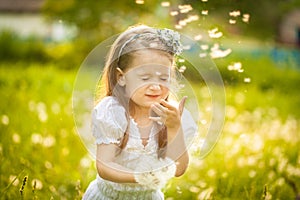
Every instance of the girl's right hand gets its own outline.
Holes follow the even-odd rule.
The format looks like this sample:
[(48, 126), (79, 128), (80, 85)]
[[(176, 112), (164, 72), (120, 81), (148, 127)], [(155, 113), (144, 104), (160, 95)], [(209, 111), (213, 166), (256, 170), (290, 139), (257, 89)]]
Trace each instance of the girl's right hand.
[(152, 120), (158, 122), (156, 123), (164, 124), (168, 128), (168, 132), (178, 133), (177, 132), (181, 126), (181, 117), (187, 97), (186, 96), (182, 98), (182, 99), (178, 105), (174, 105), (164, 100), (161, 100), (161, 103), (156, 103), (152, 105), (151, 110), (159, 116), (157, 117), (148, 117)]

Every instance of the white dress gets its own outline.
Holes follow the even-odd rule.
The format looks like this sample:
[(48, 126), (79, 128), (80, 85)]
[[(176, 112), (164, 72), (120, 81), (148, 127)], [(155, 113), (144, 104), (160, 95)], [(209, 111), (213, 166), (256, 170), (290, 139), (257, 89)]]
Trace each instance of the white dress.
[[(101, 100), (96, 106), (93, 111), (92, 118), (92, 132), (96, 140), (96, 144), (108, 144), (112, 143), (119, 144), (128, 125), (128, 122), (126, 118), (124, 107), (119, 104), (115, 97), (109, 96)], [(84, 200), (99, 199), (97, 200), (127, 199), (160, 200), (164, 199), (164, 196), (160, 189), (154, 189), (135, 183), (117, 183), (102, 179), (101, 177), (97, 175), (96, 179), (90, 183), (83, 197)], [(148, 143), (144, 146), (141, 139), (138, 127), (134, 120), (130, 118), (129, 122), (129, 137), (126, 146), (120, 154), (116, 155), (115, 162), (133, 171), (138, 171), (138, 167), (142, 162), (144, 166), (146, 165), (156, 165), (153, 162), (153, 158), (157, 158), (157, 150), (158, 146), (156, 137), (155, 137), (158, 130), (158, 126), (153, 126), (150, 132)], [(197, 127), (193, 119), (188, 111), (184, 110), (182, 117), (182, 127), (185, 137), (186, 144), (191, 142), (195, 135), (197, 130)], [(174, 164), (167, 161), (163, 163)]]

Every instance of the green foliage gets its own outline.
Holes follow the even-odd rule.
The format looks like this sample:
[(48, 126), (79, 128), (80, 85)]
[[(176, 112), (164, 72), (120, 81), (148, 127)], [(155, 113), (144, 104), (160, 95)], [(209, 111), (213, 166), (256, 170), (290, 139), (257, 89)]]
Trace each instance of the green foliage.
[[(253, 80), (249, 83), (241, 83), (242, 78), (237, 80), (237, 85), (226, 84), (226, 121), (222, 135), (215, 149), (205, 159), (199, 160), (197, 148), (202, 144), (197, 142), (195, 148), (190, 150), (192, 154), (190, 167), (184, 176), (172, 180), (164, 190), (166, 198), (177, 199), (262, 199), (294, 199), (299, 192), (300, 183), (299, 166), (300, 159), (298, 148), (300, 144), (299, 131), (299, 103), (298, 84), (292, 84), (298, 82), (299, 72), (285, 69), (275, 68), (268, 59), (263, 58), (258, 60), (249, 60), (242, 65), (246, 72)], [(72, 85), (76, 74), (75, 70), (62, 70), (52, 65), (28, 65), (23, 62), (16, 65), (8, 64), (2, 64), (0, 68), (0, 93), (1, 97), (0, 124), (1, 139), (0, 146), (0, 199), (32, 199), (40, 199), (80, 199), (88, 184), (95, 178), (96, 172), (94, 162), (81, 143), (74, 126), (71, 104)], [(211, 106), (210, 98), (204, 85), (194, 82), (193, 86), (199, 97), (200, 110), (204, 110), (201, 117), (209, 123), (199, 123), (199, 131), (204, 134), (209, 127), (210, 113), (207, 107)], [(269, 90), (262, 89), (260, 85), (264, 81), (277, 85)], [(259, 69), (267, 70), (268, 74), (260, 73)], [(284, 73), (284, 79), (279, 75)], [(289, 85), (286, 90), (284, 85)], [(250, 68), (255, 65), (255, 69)]]
[(3, 61), (16, 62), (14, 61), (21, 60), (30, 62), (33, 61), (37, 61), (44, 62), (49, 61), (49, 57), (46, 53), (45, 46), (43, 42), (39, 39), (34, 37), (32, 37), (24, 39), (20, 38), (20, 36), (13, 32), (8, 30), (0, 32), (0, 60)]

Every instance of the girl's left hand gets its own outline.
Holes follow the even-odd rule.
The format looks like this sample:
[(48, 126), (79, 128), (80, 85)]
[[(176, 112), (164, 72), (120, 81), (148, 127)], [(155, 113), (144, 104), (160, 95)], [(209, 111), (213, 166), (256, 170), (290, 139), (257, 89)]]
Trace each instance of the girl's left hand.
[(186, 96), (182, 98), (182, 99), (178, 105), (178, 106), (170, 104), (170, 103), (162, 99), (160, 102), (160, 104), (158, 103), (153, 104), (151, 107), (152, 111), (153, 111), (159, 116), (157, 117), (148, 117), (152, 120), (157, 122), (161, 124), (166, 124), (164, 125), (168, 128), (168, 132), (172, 132), (176, 134), (179, 129), (181, 126), (181, 117), (187, 97)]

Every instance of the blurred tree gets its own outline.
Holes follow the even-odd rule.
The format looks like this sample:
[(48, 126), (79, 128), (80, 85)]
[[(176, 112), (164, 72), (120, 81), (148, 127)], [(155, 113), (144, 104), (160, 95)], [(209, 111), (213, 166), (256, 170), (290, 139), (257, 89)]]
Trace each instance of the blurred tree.
[(292, 10), (300, 7), (300, 0), (263, 0), (259, 1), (245, 0), (230, 0), (206, 1), (202, 0), (201, 2), (194, 0), (183, 0), (183, 2), (187, 4), (191, 4), (195, 9), (200, 11), (206, 8), (209, 12), (209, 15), (215, 16), (219, 19), (223, 19), (228, 21), (231, 18), (235, 18), (229, 16), (229, 12), (239, 10), (243, 14), (245, 13), (250, 14), (250, 21), (248, 24), (238, 23), (236, 24), (244, 34), (257, 37), (263, 39), (275, 39), (278, 26), (283, 16), (288, 12)]
[(43, 12), (48, 19), (53, 20), (60, 20), (66, 23), (76, 25), (79, 30), (79, 35), (84, 35), (88, 33), (90, 38), (92, 32), (97, 32), (98, 37), (104, 36), (107, 37), (118, 32), (119, 32), (130, 25), (137, 23), (147, 15), (152, 14), (156, 15), (158, 13), (154, 13), (156, 9), (160, 4), (159, 0), (145, 1), (142, 5), (137, 3), (133, 0), (114, 1), (106, 0), (97, 1), (89, 0), (82, 1), (78, 0), (69, 0), (61, 1), (51, 0), (47, 0), (43, 8)]

